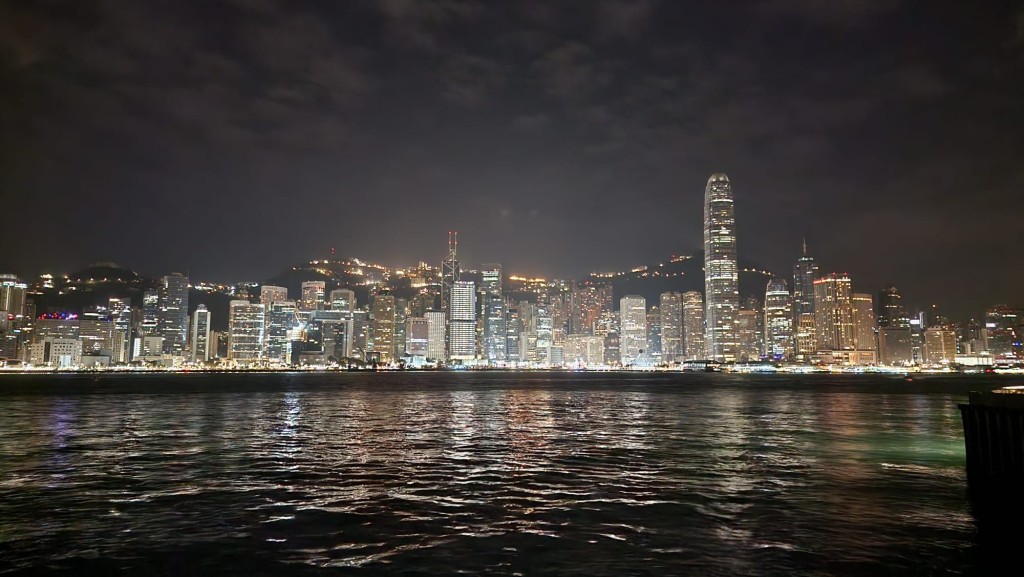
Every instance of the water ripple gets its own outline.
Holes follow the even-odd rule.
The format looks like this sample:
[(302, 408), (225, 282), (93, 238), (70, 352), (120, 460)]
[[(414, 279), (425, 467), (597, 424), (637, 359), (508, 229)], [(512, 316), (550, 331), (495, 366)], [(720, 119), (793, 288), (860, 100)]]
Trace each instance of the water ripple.
[(56, 376), (0, 386), (0, 573), (305, 575), (327, 571), (345, 574), (660, 575), (793, 575), (958, 574), (975, 572), (978, 534), (964, 494), (963, 452), (956, 406), (970, 385), (953, 382), (898, 392), (871, 379), (767, 378), (691, 375), (496, 375), (253, 375), (121, 377), (96, 385)]

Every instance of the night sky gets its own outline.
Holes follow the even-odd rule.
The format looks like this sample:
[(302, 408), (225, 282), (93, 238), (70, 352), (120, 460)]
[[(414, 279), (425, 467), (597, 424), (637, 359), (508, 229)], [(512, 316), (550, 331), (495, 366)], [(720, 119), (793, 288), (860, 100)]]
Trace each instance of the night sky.
[(0, 182), (3, 216), (0, 273), (70, 272), (92, 261), (111, 260), (149, 275), (187, 269), (195, 279), (257, 281), (329, 250), (396, 265), (443, 259), (448, 230), (459, 230), (463, 263), (500, 262), (513, 274), (565, 276), (626, 268), (701, 249), (703, 191), (710, 172), (726, 172), (734, 185), (740, 258), (789, 276), (804, 236), (824, 269), (850, 272), (855, 290), (875, 292), (891, 281), (914, 303), (934, 302), (954, 314), (968, 314), (999, 301), (1024, 301), (1024, 13), (1020, 3), (857, 1), (852, 0), (487, 2), (397, 0), (298, 2), (271, 1), (68, 1), (0, 2)]

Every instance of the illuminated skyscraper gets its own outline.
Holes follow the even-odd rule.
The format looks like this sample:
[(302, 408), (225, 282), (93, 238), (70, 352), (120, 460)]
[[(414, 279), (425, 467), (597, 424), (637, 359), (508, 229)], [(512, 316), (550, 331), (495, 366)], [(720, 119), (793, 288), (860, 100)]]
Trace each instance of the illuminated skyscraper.
[(653, 361), (661, 360), (661, 314), (659, 305), (652, 305), (648, 311), (646, 317), (647, 336), (646, 343), (646, 350), (647, 356)]
[[(457, 255), (457, 232), (449, 231), (448, 253), (441, 266), (441, 307), (449, 323), (453, 321), (452, 296), (455, 283), (460, 281), (461, 271)], [(451, 326), (446, 329), (446, 356), (451, 358)]]
[(855, 341), (853, 318), (851, 281), (847, 275), (833, 273), (814, 281), (815, 307), (816, 343), (819, 350), (854, 350)]
[(869, 293), (854, 293), (851, 298), (854, 327), (854, 349), (861, 351), (877, 351), (875, 335), (876, 322), (875, 317), (873, 296)]
[(507, 360), (511, 362), (516, 362), (520, 360), (519, 353), (519, 349), (520, 335), (522, 331), (522, 326), (518, 304), (510, 298), (506, 298), (505, 308), (506, 312), (506, 350)]
[(660, 295), (659, 306), (661, 329), (661, 347), (662, 361), (669, 364), (683, 360), (683, 294), (676, 292), (667, 292)]
[(761, 352), (760, 341), (758, 337), (758, 329), (760, 312), (756, 310), (745, 308), (741, 308), (737, 316), (737, 331), (739, 339), (739, 344), (737, 350), (737, 360), (743, 362), (751, 362), (759, 360)]
[(373, 298), (373, 329), (372, 333), (373, 351), (379, 353), (380, 361), (385, 364), (394, 360), (394, 345), (396, 314), (396, 306), (395, 299), (386, 288)]
[(291, 364), (291, 346), (292, 334), (298, 325), (296, 314), (297, 307), (294, 301), (283, 300), (273, 302), (266, 310), (266, 356), (272, 363)]
[(14, 317), (14, 320), (20, 320), (24, 314), (27, 285), (18, 281), (17, 276), (5, 274), (0, 276), (0, 313), (3, 313), (5, 317), (9, 315)]
[(428, 325), (428, 340), (426, 358), (433, 360), (442, 360), (445, 355), (445, 344), (446, 324), (445, 313), (438, 311), (427, 311), (425, 315)]
[(427, 318), (423, 317), (409, 317), (406, 322), (406, 331), (405, 354), (411, 356), (419, 356), (426, 357), (428, 354), (429, 342), (429, 334), (430, 324)]
[(570, 309), (569, 330), (571, 334), (591, 335), (595, 333), (595, 328), (602, 316), (612, 311), (613, 307), (612, 285), (600, 284), (602, 285), (583, 285), (575, 286), (570, 294)]
[(802, 313), (795, 318), (796, 324), (794, 328), (794, 352), (797, 360), (807, 362), (817, 350), (817, 339), (815, 317), (814, 313)]
[(768, 283), (766, 289), (764, 313), (765, 349), (765, 356), (772, 360), (784, 360), (789, 358), (793, 351), (793, 318), (791, 297), (785, 280), (781, 278), (773, 278)]
[(450, 306), (452, 317), (449, 323), (449, 358), (455, 360), (470, 360), (476, 357), (476, 302), (475, 283), (471, 281), (456, 281), (452, 287)]
[(350, 313), (356, 309), (356, 299), (354, 291), (342, 288), (330, 291), (330, 307), (332, 310)]
[(620, 341), (619, 348), (621, 365), (626, 366), (635, 364), (647, 349), (647, 320), (646, 301), (643, 296), (631, 295), (620, 298)]
[(1021, 352), (1022, 329), (1024, 329), (1024, 311), (1005, 305), (996, 305), (985, 312), (985, 340), (986, 348), (992, 355), (1006, 359), (1019, 357)]
[(87, 312), (81, 315), (79, 321), (79, 338), (82, 342), (82, 353), (86, 355), (108, 355), (113, 356), (114, 325), (108, 316)]
[(264, 305), (264, 307), (268, 307), (275, 302), (284, 301), (288, 301), (288, 292), (286, 287), (283, 287), (271, 285), (263, 285), (260, 289), (260, 303)]
[(705, 282), (706, 308), (705, 323), (706, 330), (705, 345), (708, 357), (714, 360), (728, 362), (736, 360), (738, 345), (737, 319), (739, 306), (737, 255), (733, 198), (730, 181), (725, 174), (718, 173), (711, 176), (706, 184), (704, 212)]
[(482, 281), (480, 294), (482, 299), (481, 310), (483, 325), (483, 355), (486, 360), (493, 362), (503, 362), (507, 360), (507, 340), (505, 302), (502, 293), (502, 268), (500, 264), (484, 264), (481, 273)]
[(143, 314), (140, 327), (142, 335), (149, 336), (158, 336), (160, 332), (160, 290), (149, 289), (144, 291), (143, 296)]
[(300, 310), (309, 311), (323, 309), (325, 303), (326, 281), (306, 281), (301, 284), (301, 295)]
[(930, 364), (948, 364), (955, 361), (957, 346), (957, 340), (955, 331), (948, 327), (940, 325), (927, 328), (924, 333), (925, 349), (926, 362)]
[(878, 335), (879, 360), (880, 364), (891, 366), (906, 366), (913, 363), (913, 347), (911, 329), (907, 327), (880, 327)]
[(190, 341), (191, 349), (191, 360), (194, 362), (205, 362), (211, 359), (210, 340), (210, 314), (205, 305), (199, 304), (193, 315), (191, 326), (191, 337)]
[(910, 323), (909, 316), (902, 304), (901, 296), (896, 287), (890, 285), (880, 291), (877, 306), (877, 323), (880, 328), (910, 328)]
[(251, 303), (246, 300), (232, 300), (229, 305), (229, 325), (228, 358), (236, 361), (245, 362), (255, 361), (264, 357), (265, 321), (265, 310), (263, 304)]
[(697, 291), (690, 291), (682, 294), (683, 306), (683, 343), (685, 360), (700, 360), (706, 358), (704, 317), (705, 309), (701, 293)]
[(813, 283), (818, 278), (819, 268), (815, 260), (807, 252), (806, 239), (803, 243), (803, 254), (794, 266), (793, 281), (792, 308), (793, 316), (796, 321), (801, 314), (814, 313), (814, 292)]
[(187, 337), (188, 312), (189, 278), (177, 273), (163, 277), (163, 282), (160, 292), (159, 319), (160, 331), (164, 339), (164, 353), (179, 356), (184, 354)]

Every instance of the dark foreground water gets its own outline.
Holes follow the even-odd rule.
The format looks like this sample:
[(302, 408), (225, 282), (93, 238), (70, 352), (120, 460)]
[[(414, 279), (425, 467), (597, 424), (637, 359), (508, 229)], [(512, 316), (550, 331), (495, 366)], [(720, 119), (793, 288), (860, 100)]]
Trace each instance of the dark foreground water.
[(966, 496), (962, 431), (956, 404), (969, 390), (1011, 384), (1007, 379), (923, 378), (910, 383), (889, 377), (490, 373), (399, 374), (267, 374), (84, 377), (0, 377), (0, 573), (26, 574), (239, 575), (342, 574), (475, 575), (930, 575), (995, 573), (1002, 531), (979, 527)]

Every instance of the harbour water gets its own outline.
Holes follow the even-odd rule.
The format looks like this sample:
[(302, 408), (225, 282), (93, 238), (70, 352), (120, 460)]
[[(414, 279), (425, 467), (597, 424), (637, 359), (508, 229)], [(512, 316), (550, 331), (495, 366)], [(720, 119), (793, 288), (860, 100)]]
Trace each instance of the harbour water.
[(978, 524), (967, 498), (962, 430), (957, 405), (972, 391), (1012, 384), (1012, 379), (993, 377), (926, 377), (913, 380), (881, 376), (588, 373), (439, 372), (435, 373), (196, 374), (80, 376), (5, 375), (0, 378), (0, 574), (209, 575), (454, 575), (984, 575), (995, 570), (1004, 534)]

